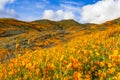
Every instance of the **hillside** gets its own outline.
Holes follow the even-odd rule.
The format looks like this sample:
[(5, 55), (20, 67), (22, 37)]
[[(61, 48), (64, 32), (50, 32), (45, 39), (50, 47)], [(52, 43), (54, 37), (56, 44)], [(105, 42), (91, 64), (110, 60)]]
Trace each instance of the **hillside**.
[(1, 29), (0, 33), (0, 37), (5, 37), (12, 36), (24, 33), (30, 30), (31, 29), (27, 26), (32, 26), (30, 24), (20, 21), (13, 19), (6, 18), (4, 19), (0, 19), (0, 31)]
[[(1, 56), (0, 57), (1, 62), (3, 62), (12, 58), (16, 56), (16, 54), (24, 54), (26, 50), (30, 50), (32, 51), (38, 48), (48, 48), (52, 46), (54, 46), (61, 43), (61, 42), (65, 42), (74, 37), (75, 37), (76, 34), (75, 33), (80, 31), (83, 30), (83, 26), (79, 26), (82, 25), (73, 20), (65, 20), (57, 22), (48, 20), (39, 20), (31, 22), (25, 22), (14, 19), (8, 18), (1, 18), (0, 21), (0, 50), (3, 50), (0, 53)], [(70, 25), (67, 25), (68, 24)]]
[[(31, 22), (26, 22), (18, 21), (11, 19), (8, 21), (0, 20), (0, 26), (4, 31), (8, 29), (8, 27), (3, 27), (6, 26), (11, 26), (10, 28), (14, 28), (17, 30), (22, 31), (24, 32), (0, 37), (0, 45), (1, 49), (0, 55), (1, 55), (0, 74), (0, 79), (20, 79), (27, 80), (31, 79), (38, 80), (38, 79), (59, 80), (105, 80), (103, 79), (110, 80), (119, 80), (120, 78), (120, 58), (120, 25), (120, 18), (110, 21), (106, 22), (102, 24), (96, 25), (98, 24), (80, 24), (73, 20), (66, 20), (55, 22), (56, 21), (44, 20), (39, 20)], [(1, 31), (1, 36), (5, 33)], [(26, 27), (28, 28), (26, 29), (22, 29)], [(21, 27), (19, 26), (21, 23)]]
[[(37, 28), (37, 29), (42, 31), (45, 30), (68, 30), (75, 29), (79, 29), (83, 27), (83, 25), (71, 19), (67, 20), (55, 21), (57, 22), (53, 21), (52, 21), (44, 19), (45, 20), (40, 20), (32, 21), (31, 23), (36, 26), (34, 27)], [(77, 28), (74, 28), (75, 27)]]

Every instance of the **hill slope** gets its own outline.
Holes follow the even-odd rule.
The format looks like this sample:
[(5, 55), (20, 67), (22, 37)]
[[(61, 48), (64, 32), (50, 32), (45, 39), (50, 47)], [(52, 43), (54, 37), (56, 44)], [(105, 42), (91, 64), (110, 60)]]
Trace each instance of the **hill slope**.
[[(48, 48), (52, 46), (54, 46), (62, 42), (65, 42), (74, 37), (75, 37), (76, 34), (74, 33), (81, 31), (83, 28), (83, 26), (78, 26), (81, 25), (73, 20), (66, 20), (57, 22), (48, 20), (39, 20), (31, 22), (25, 22), (14, 19), (8, 18), (3, 18), (1, 19), (0, 20), (0, 50), (3, 50), (0, 53), (1, 57), (0, 55), (1, 62), (3, 62), (10, 59), (10, 58), (15, 57), (16, 54), (21, 54), (25, 53), (26, 49), (29, 50), (34, 50), (38, 48)], [(70, 25), (67, 25), (68, 24)]]
[[(75, 36), (72, 39), (64, 43), (63, 42), (53, 47), (51, 47), (47, 49), (37, 49), (34, 51), (26, 50), (26, 53), (23, 55), (18, 55), (16, 58), (12, 59), (11, 60), (0, 65), (0, 75), (1, 73), (0, 79), (25, 79), (36, 79), (34, 80), (42, 79), (46, 79), (65, 80), (105, 80), (103, 79), (110, 80), (119, 80), (120, 78), (120, 53), (120, 30), (119, 19), (116, 19), (115, 21), (117, 20), (117, 23), (114, 23), (114, 20), (109, 22), (108, 22), (98, 25), (89, 26), (89, 28), (86, 28), (80, 31), (76, 31), (76, 32), (71, 34)], [(69, 37), (71, 35), (70, 33)]]
[[(35, 25), (35, 29), (36, 28), (42, 31), (45, 30), (66, 30), (70, 28), (73, 29), (78, 29), (83, 27), (82, 24), (79, 23), (71, 19), (69, 20), (65, 20), (57, 21), (57, 22), (44, 19), (45, 20), (40, 20), (32, 21), (31, 23)], [(78, 28), (76, 28), (77, 26)], [(80, 27), (78, 27), (78, 26), (79, 26)]]
[(27, 26), (31, 26), (31, 25), (25, 22), (20, 21), (13, 19), (6, 18), (4, 19), (0, 19), (0, 31), (1, 29), (0, 33), (0, 37), (5, 37), (10, 36), (14, 35), (12, 36), (24, 33), (30, 30), (31, 29)]
[(56, 45), (60, 44), (64, 42), (66, 42), (75, 37), (77, 37), (83, 35), (92, 33), (98, 31), (103, 31), (110, 27), (116, 26), (119, 25), (119, 19), (118, 19), (108, 22), (99, 25), (93, 24), (81, 24), (75, 21), (70, 19), (71, 20), (65, 20), (54, 22), (56, 21), (44, 20), (40, 20), (29, 22), (25, 22), (14, 19), (8, 18), (1, 18), (0, 21), (0, 51), (1, 49), (0, 56), (1, 54), (0, 58), (1, 62), (3, 62), (12, 58), (16, 56), (16, 54), (23, 54), (27, 51), (25, 50), (29, 50), (33, 51), (40, 48), (49, 48)]

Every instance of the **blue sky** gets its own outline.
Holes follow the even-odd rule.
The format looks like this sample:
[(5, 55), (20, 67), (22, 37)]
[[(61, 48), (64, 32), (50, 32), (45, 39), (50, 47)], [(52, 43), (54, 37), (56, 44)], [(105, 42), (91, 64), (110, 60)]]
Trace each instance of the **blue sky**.
[[(106, 21), (112, 19), (119, 17), (120, 17), (119, 13), (120, 11), (120, 6), (117, 4), (120, 3), (120, 0), (87, 0), (0, 0), (0, 17), (4, 18), (5, 17), (10, 17), (26, 21), (31, 21), (41, 19), (46, 19), (55, 20), (70, 19), (74, 19), (79, 22), (86, 23), (101, 23)], [(108, 7), (115, 8), (115, 10), (119, 10), (118, 14), (114, 13), (113, 14), (118, 16), (109, 17), (109, 15), (106, 19), (106, 17), (103, 17), (110, 13), (107, 13), (108, 8), (110, 8)], [(105, 5), (109, 4), (107, 8)], [(97, 19), (99, 19), (98, 21), (94, 21)], [(101, 9), (100, 10), (100, 11), (97, 10)], [(108, 12), (112, 12), (110, 11), (108, 11)], [(97, 11), (99, 12), (94, 12)], [(105, 7), (105, 9), (103, 8)], [(115, 6), (116, 5), (118, 6)]]

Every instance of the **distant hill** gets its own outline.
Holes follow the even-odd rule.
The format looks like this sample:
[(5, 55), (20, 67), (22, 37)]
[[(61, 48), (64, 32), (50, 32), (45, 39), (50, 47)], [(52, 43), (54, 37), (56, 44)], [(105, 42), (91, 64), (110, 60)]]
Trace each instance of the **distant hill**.
[(72, 26), (79, 26), (81, 24), (72, 19), (66, 20), (56, 21), (52, 21), (45, 19), (41, 20), (38, 20), (30, 22), (34, 24), (45, 25), (59, 25), (67, 27)]
[(68, 27), (73, 26), (80, 26), (81, 24), (72, 19), (67, 19), (69, 20), (64, 20), (58, 21), (58, 25), (59, 24), (62, 26)]
[(60, 26), (58, 26), (58, 23), (54, 21), (46, 20), (48, 19), (44, 19), (42, 20), (38, 20), (30, 22), (30, 23), (34, 25), (34, 28), (38, 29), (39, 31), (52, 30), (56, 30), (60, 29)]
[[(79, 23), (72, 19), (69, 19), (69, 20), (61, 20), (61, 21), (50, 21), (50, 20), (44, 19), (44, 20), (36, 20), (36, 21), (33, 21), (31, 23), (35, 25), (35, 28), (39, 29), (39, 30), (59, 30), (59, 29), (66, 29), (66, 30), (71, 28), (71, 29), (78, 29), (78, 28), (82, 28), (83, 26), (82, 24)], [(79, 26), (79, 27), (78, 26)], [(78, 27), (78, 28), (77, 28)]]
[(51, 25), (49, 24), (53, 25), (56, 25), (56, 23), (57, 22), (46, 19), (42, 19), (44, 20), (37, 20), (30, 22), (34, 24), (45, 25)]
[(31, 25), (31, 24), (21, 21), (15, 19), (9, 18), (4, 18), (0, 19), (0, 37), (3, 37), (12, 36), (24, 33), (30, 30), (31, 28), (30, 29)]
[[(107, 28), (119, 26), (120, 24), (120, 18), (116, 18), (118, 19), (114, 19), (101, 24), (91, 26), (94, 27), (95, 30), (103, 30), (103, 31), (107, 29)], [(92, 27), (92, 29), (93, 29), (93, 28)]]

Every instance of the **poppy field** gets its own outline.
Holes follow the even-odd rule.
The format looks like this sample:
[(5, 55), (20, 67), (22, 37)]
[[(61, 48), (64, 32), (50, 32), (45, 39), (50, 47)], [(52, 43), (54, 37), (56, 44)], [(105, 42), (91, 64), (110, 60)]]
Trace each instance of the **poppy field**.
[[(84, 35), (78, 35), (69, 41), (64, 43), (59, 44), (50, 48), (44, 49), (37, 49), (34, 51), (26, 50), (25, 54), (24, 55), (18, 54), (17, 57), (10, 59), (10, 60), (0, 64), (0, 80), (120, 80), (120, 26), (116, 25), (117, 26), (112, 26), (105, 29), (107, 30), (97, 30), (93, 32), (89, 33), (85, 33)], [(76, 34), (81, 34), (81, 32), (80, 32)]]

